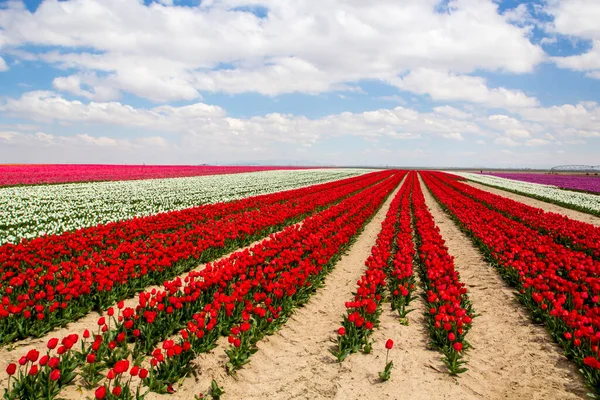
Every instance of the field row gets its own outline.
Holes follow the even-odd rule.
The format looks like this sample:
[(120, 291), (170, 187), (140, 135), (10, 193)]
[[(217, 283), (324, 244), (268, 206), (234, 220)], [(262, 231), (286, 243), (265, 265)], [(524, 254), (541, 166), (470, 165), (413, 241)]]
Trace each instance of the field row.
[(597, 174), (587, 175), (569, 175), (541, 173), (492, 173), (491, 175), (509, 179), (558, 187), (564, 189), (582, 191), (596, 193), (600, 193), (600, 178)]
[(453, 171), (452, 174), (465, 178), (469, 180), (505, 190), (539, 199), (566, 207), (600, 216), (600, 196), (597, 194), (578, 192), (562, 189), (556, 186), (541, 184), (509, 179), (495, 176)]
[(48, 184), (75, 182), (110, 181), (169, 178), (254, 172), (273, 170), (293, 170), (306, 168), (258, 166), (158, 166), (134, 165), (79, 165), (65, 164), (47, 165), (26, 164), (24, 165), (0, 165), (0, 186)]
[(29, 239), (44, 235), (58, 234), (72, 230), (166, 212), (185, 209), (205, 204), (222, 202), (333, 181), (370, 172), (369, 170), (335, 169), (314, 169), (291, 171), (272, 171), (180, 178), (101, 182), (44, 186), (28, 186), (0, 188), (0, 245), (8, 242), (17, 244), (22, 238)]

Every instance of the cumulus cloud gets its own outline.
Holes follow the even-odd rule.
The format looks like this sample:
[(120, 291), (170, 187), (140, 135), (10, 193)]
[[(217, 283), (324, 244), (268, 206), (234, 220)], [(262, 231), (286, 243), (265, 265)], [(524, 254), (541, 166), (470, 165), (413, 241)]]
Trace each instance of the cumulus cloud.
[[(529, 41), (527, 29), (513, 24), (517, 14), (501, 15), (495, 2), (480, 0), (456, 0), (449, 3), (447, 12), (438, 12), (438, 0), (384, 0), (373, 2), (308, 0), (300, 2), (288, 0), (218, 0), (200, 3), (198, 7), (172, 6), (172, 2), (166, 0), (146, 6), (139, 0), (45, 0), (32, 14), (19, 2), (10, 2), (0, 13), (0, 46), (16, 50), (29, 43), (42, 48), (41, 54), (20, 53), (23, 58), (38, 59), (76, 72), (57, 78), (54, 83), (55, 89), (86, 98), (101, 101), (118, 99), (119, 92), (127, 92), (159, 102), (198, 99), (202, 91), (236, 93), (252, 91), (268, 95), (296, 92), (319, 93), (335, 90), (355, 90), (354, 82), (370, 78), (387, 82), (418, 67), (434, 70), (450, 70), (462, 75), (482, 70), (518, 73), (529, 72), (546, 57), (543, 50)], [(525, 94), (499, 88), (485, 91), (483, 81), (458, 75), (448, 77), (444, 83), (452, 84), (460, 79), (469, 86), (469, 94), (465, 100), (495, 104), (533, 105)], [(417, 91), (431, 90), (433, 98), (448, 99), (449, 95), (434, 88), (416, 86)], [(265, 19), (248, 11), (254, 5), (269, 10)]]
[(68, 100), (53, 92), (43, 91), (26, 92), (19, 98), (8, 98), (0, 107), (0, 112), (15, 117), (25, 117), (48, 124), (56, 122), (119, 126), (129, 128), (140, 128), (171, 133), (201, 145), (202, 141), (211, 141), (226, 146), (241, 146), (253, 143), (270, 142), (304, 145), (311, 145), (323, 138), (350, 136), (375, 139), (384, 137), (393, 140), (418, 140), (425, 136), (464, 140), (464, 135), (483, 135), (481, 128), (473, 122), (451, 118), (437, 113), (422, 113), (409, 108), (400, 107), (355, 113), (345, 112), (315, 119), (287, 114), (274, 113), (244, 119), (231, 117), (220, 107), (199, 103), (183, 106), (164, 105), (152, 108), (137, 108), (117, 102), (82, 102), (75, 100)]
[(1, 56), (0, 59), (0, 72), (3, 72), (8, 70), (9, 68), (5, 61)]
[(596, 102), (582, 102), (575, 105), (569, 104), (547, 107), (527, 108), (518, 111), (523, 119), (541, 124), (547, 127), (550, 127), (561, 132), (561, 136), (567, 135), (592, 136), (600, 136), (600, 108)]
[(454, 133), (448, 133), (442, 134), (443, 137), (447, 139), (461, 141), (465, 140), (461, 133), (457, 132), (452, 132)]
[[(595, 103), (519, 109), (519, 114), (496, 114), (489, 116), (477, 112), (467, 119), (456, 118), (458, 109), (443, 105), (430, 112), (423, 112), (407, 107), (399, 107), (361, 112), (346, 112), (313, 118), (298, 115), (275, 113), (247, 118), (233, 118), (222, 108), (202, 103), (179, 106), (166, 105), (149, 108), (138, 108), (118, 102), (84, 102), (66, 99), (54, 92), (33, 91), (16, 98), (6, 98), (0, 105), (0, 112), (8, 116), (39, 121), (36, 125), (0, 125), (0, 157), (15, 162), (136, 162), (172, 162), (176, 163), (231, 162), (266, 160), (297, 160), (300, 154), (306, 160), (343, 164), (351, 163), (359, 157), (362, 163), (398, 165), (409, 160), (420, 165), (464, 165), (466, 159), (485, 164), (494, 161), (502, 165), (502, 149), (519, 148), (523, 155), (530, 148), (552, 145), (560, 148), (562, 142), (573, 145), (600, 138), (599, 117), (600, 109)], [(462, 146), (494, 143), (486, 152), (465, 158), (464, 154), (472, 150), (456, 151), (455, 146), (446, 152), (432, 151), (429, 147), (439, 141), (459, 140)], [(348, 151), (333, 151), (325, 144), (349, 139), (366, 141), (371, 152), (365, 154)], [(65, 125), (74, 134), (64, 134)]]
[(434, 107), (433, 109), (436, 113), (444, 115), (452, 118), (459, 119), (469, 119), (473, 117), (474, 116), (470, 113), (462, 111), (454, 107), (445, 105), (447, 106), (442, 106)]
[(586, 71), (588, 76), (592, 78), (600, 79), (600, 26), (597, 21), (600, 21), (600, 2), (593, 0), (572, 0), (566, 1), (550, 0), (544, 10), (554, 18), (548, 28), (551, 32), (581, 40), (591, 41), (591, 48), (584, 53), (562, 57), (553, 57), (552, 60), (560, 67), (578, 71)]
[(520, 143), (510, 138), (506, 137), (499, 137), (494, 140), (494, 143), (502, 146), (506, 146), (515, 147), (520, 146)]
[(547, 140), (539, 138), (535, 138), (527, 141), (525, 143), (526, 146), (530, 146), (534, 147), (535, 146), (544, 146), (550, 144), (551, 142)]
[(537, 99), (528, 96), (521, 91), (502, 88), (488, 88), (485, 79), (475, 76), (459, 75), (446, 71), (419, 68), (412, 71), (406, 76), (392, 81), (398, 88), (420, 94), (428, 94), (436, 101), (466, 101), (482, 104), (491, 107), (503, 108), (522, 107), (532, 107), (538, 104)]

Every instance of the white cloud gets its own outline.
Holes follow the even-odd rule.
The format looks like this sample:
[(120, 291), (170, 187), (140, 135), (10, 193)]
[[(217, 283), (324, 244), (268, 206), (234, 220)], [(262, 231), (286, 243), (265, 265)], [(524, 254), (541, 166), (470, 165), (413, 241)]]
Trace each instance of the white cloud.
[(568, 36), (577, 39), (592, 40), (592, 46), (586, 53), (563, 57), (553, 57), (552, 60), (560, 67), (580, 71), (590, 71), (587, 75), (592, 78), (600, 79), (600, 23), (600, 2), (593, 0), (572, 0), (566, 1), (550, 0), (546, 8), (546, 12), (553, 16), (554, 20), (550, 25), (549, 30), (554, 33)]
[(551, 142), (547, 140), (539, 138), (535, 138), (527, 141), (525, 143), (526, 146), (544, 146), (550, 144)]
[(600, 26), (597, 24), (600, 19), (600, 3), (595, 0), (549, 0), (546, 11), (554, 17), (551, 27), (553, 31), (562, 34), (589, 39), (600, 38)]
[(553, 61), (560, 67), (578, 71), (591, 71), (586, 75), (593, 78), (598, 78), (600, 75), (600, 40), (594, 40), (592, 47), (587, 53), (564, 57), (552, 57)]
[(206, 140), (236, 146), (266, 142), (312, 144), (325, 137), (355, 136), (366, 138), (412, 139), (417, 140), (425, 136), (437, 135), (448, 139), (463, 140), (465, 134), (482, 135), (482, 129), (473, 122), (454, 119), (435, 113), (421, 113), (408, 108), (401, 107), (356, 113), (345, 112), (316, 119), (310, 119), (306, 117), (274, 113), (245, 119), (229, 117), (222, 108), (201, 103), (178, 107), (166, 105), (148, 109), (136, 108), (116, 102), (84, 102), (67, 100), (53, 92), (35, 91), (26, 93), (17, 99), (10, 98), (0, 105), (0, 111), (10, 116), (28, 118), (46, 123), (73, 123), (109, 125), (131, 128), (142, 128), (154, 131), (170, 132), (199, 144)]
[(115, 138), (104, 136), (92, 136), (88, 134), (78, 134), (71, 136), (65, 136), (45, 133), (40, 131), (33, 133), (27, 133), (11, 131), (0, 131), (0, 143), (13, 146), (18, 145), (30, 148), (34, 148), (54, 146), (61, 147), (74, 147), (87, 146), (107, 148), (143, 148), (152, 147), (167, 147), (168, 143), (163, 137), (155, 136), (133, 139), (127, 139)]
[(453, 140), (462, 141), (464, 140), (464, 138), (461, 133), (457, 132), (453, 132), (455, 133), (446, 133), (441, 135), (444, 137), (444, 138)]
[(470, 113), (465, 112), (458, 109), (454, 107), (448, 106), (437, 106), (439, 107), (434, 107), (433, 109), (436, 113), (444, 115), (452, 118), (459, 119), (469, 119), (473, 117), (474, 116)]
[(499, 137), (494, 140), (494, 143), (500, 145), (505, 146), (516, 147), (521, 145), (520, 143), (510, 138), (506, 137)]
[(523, 129), (517, 129), (509, 129), (505, 132), (508, 137), (519, 138), (528, 138), (532, 135), (527, 130)]
[(563, 129), (572, 129), (594, 131), (600, 132), (600, 108), (595, 102), (582, 102), (576, 105), (566, 104), (557, 106), (533, 108), (527, 108), (519, 110), (519, 114), (526, 120)]
[(201, 103), (180, 107), (162, 106), (149, 110), (136, 108), (116, 102), (91, 102), (87, 104), (79, 101), (69, 101), (52, 92), (46, 91), (35, 91), (25, 93), (18, 99), (8, 98), (4, 104), (0, 104), (0, 111), (15, 115), (25, 116), (38, 121), (51, 121), (56, 120), (74, 122), (106, 123), (127, 126), (154, 126), (158, 129), (169, 127), (171, 117), (192, 122), (205, 119), (209, 121), (211, 117), (222, 117), (226, 114), (222, 108)]
[[(62, 77), (58, 77), (53, 80), (53, 87), (60, 91), (83, 97), (88, 99), (100, 101), (114, 100), (120, 98), (120, 91), (114, 87), (98, 84), (101, 80), (93, 73), (84, 73)], [(85, 89), (86, 86), (90, 89)]]
[(8, 70), (9, 68), (5, 61), (1, 56), (0, 59), (0, 72), (3, 72)]
[(506, 108), (517, 107), (532, 107), (538, 104), (537, 99), (528, 96), (521, 91), (511, 90), (504, 88), (488, 88), (485, 79), (475, 76), (459, 75), (446, 71), (419, 68), (412, 71), (406, 76), (400, 79), (393, 79), (392, 83), (402, 90), (407, 90), (419, 94), (429, 94), (435, 101), (466, 101), (482, 104), (491, 107)]
[[(437, 139), (455, 140), (466, 145), (494, 143), (485, 153), (467, 157), (483, 165), (494, 160), (502, 161), (501, 148), (521, 147), (523, 155), (533, 147), (564, 143), (576, 144), (589, 139), (591, 149), (600, 136), (600, 108), (594, 101), (545, 108), (537, 107), (517, 109), (519, 114), (496, 114), (488, 116), (476, 110), (469, 119), (459, 119), (461, 110), (448, 106), (437, 107), (431, 112), (422, 112), (403, 106), (355, 113), (344, 112), (313, 119), (298, 115), (275, 113), (247, 118), (230, 117), (223, 108), (202, 103), (179, 106), (166, 105), (149, 108), (138, 108), (115, 101), (105, 102), (68, 100), (52, 91), (25, 92), (20, 98), (6, 98), (0, 102), (0, 114), (37, 121), (39, 125), (0, 125), (0, 143), (10, 145), (12, 150), (0, 150), (0, 157), (15, 162), (55, 162), (59, 160), (82, 162), (84, 155), (95, 162), (148, 162), (151, 152), (156, 162), (206, 162), (206, 156), (217, 157), (207, 161), (213, 162), (269, 160), (277, 154), (278, 160), (297, 157), (298, 149), (310, 149), (306, 157), (345, 164), (359, 156), (343, 152), (323, 152), (324, 146), (353, 136), (372, 143), (373, 154), (381, 154), (382, 149), (391, 151), (389, 157), (361, 159), (361, 163), (397, 163), (398, 149), (410, 149), (426, 147)], [(420, 165), (465, 165), (464, 150), (462, 159), (455, 154), (446, 158), (436, 152), (430, 152), (422, 162), (413, 154), (405, 159)], [(453, 151), (462, 148), (452, 144)]]
[[(45, 0), (32, 14), (19, 2), (10, 2), (0, 13), (0, 46), (16, 50), (27, 44), (49, 47), (49, 53), (38, 55), (20, 52), (22, 59), (38, 59), (77, 71), (55, 81), (55, 88), (93, 100), (115, 99), (122, 90), (157, 101), (187, 100), (198, 99), (201, 91), (236, 93), (252, 91), (268, 95), (293, 92), (320, 93), (335, 90), (352, 90), (354, 82), (364, 79), (387, 81), (418, 67), (436, 70), (451, 70), (461, 74), (482, 70), (518, 73), (529, 72), (545, 58), (544, 50), (528, 41), (528, 29), (512, 25), (516, 16), (499, 14), (497, 5), (493, 1), (475, 0), (454, 0), (449, 5), (449, 13), (436, 12), (439, 0), (381, 0), (376, 2), (307, 0), (299, 2), (288, 0), (218, 0), (200, 3), (199, 7), (170, 6), (170, 0), (145, 6), (138, 0)], [(499, 88), (483, 94), (489, 104), (530, 104), (531, 100), (521, 93)], [(261, 19), (236, 7), (262, 5), (269, 10), (268, 18)], [(470, 90), (482, 83), (469, 80)], [(56, 47), (63, 49), (61, 54), (52, 51)], [(479, 101), (482, 95), (470, 93)]]

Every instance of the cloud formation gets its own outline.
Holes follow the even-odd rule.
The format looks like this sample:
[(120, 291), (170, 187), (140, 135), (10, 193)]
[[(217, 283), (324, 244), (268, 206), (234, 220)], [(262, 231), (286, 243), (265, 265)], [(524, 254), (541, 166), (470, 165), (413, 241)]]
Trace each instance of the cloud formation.
[[(439, 0), (382, 0), (375, 2), (322, 0), (290, 1), (218, 0), (200, 3), (198, 7), (170, 6), (156, 2), (146, 6), (139, 0), (45, 0), (33, 14), (19, 2), (12, 0), (5, 9), (0, 9), (0, 49), (18, 49), (29, 44), (36, 44), (41, 50), (23, 56), (44, 61), (65, 69), (65, 75), (54, 79), (55, 89), (93, 100), (116, 100), (123, 91), (158, 102), (198, 99), (202, 91), (232, 93), (255, 92), (270, 96), (286, 93), (299, 92), (312, 94), (338, 90), (352, 90), (355, 82), (366, 79), (388, 81), (419, 67), (445, 75), (449, 84), (468, 84), (471, 92), (465, 100), (498, 104), (533, 101), (522, 94), (499, 88), (486, 91), (482, 80), (447, 73), (466, 74), (477, 70), (504, 71), (512, 73), (529, 72), (546, 57), (543, 50), (529, 41), (527, 29), (511, 24), (511, 17), (499, 14), (495, 2), (483, 0), (456, 0), (449, 3), (447, 10), (439, 10)], [(259, 4), (268, 12), (263, 19), (247, 10)], [(413, 81), (416, 91), (430, 93), (429, 89)], [(438, 90), (431, 93), (432, 97), (444, 99), (448, 97)], [(77, 71), (68, 75), (66, 69)]]

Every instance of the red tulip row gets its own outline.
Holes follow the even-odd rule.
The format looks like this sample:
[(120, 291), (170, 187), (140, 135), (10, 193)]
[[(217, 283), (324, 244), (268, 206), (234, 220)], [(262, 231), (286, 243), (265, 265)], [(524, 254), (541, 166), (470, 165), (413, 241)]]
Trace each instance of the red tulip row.
[[(116, 389), (120, 397), (129, 392), (129, 386), (115, 385), (114, 380), (125, 372), (124, 363), (141, 366), (146, 354), (151, 354), (148, 374), (142, 382), (151, 390), (161, 392), (172, 391), (171, 384), (189, 372), (195, 354), (211, 349), (220, 335), (230, 335), (231, 348), (228, 352), (230, 359), (229, 368), (234, 369), (245, 363), (254, 351), (256, 342), (285, 322), (294, 307), (305, 302), (320, 284), (343, 250), (401, 180), (401, 174), (396, 174), (305, 220), (301, 226), (290, 226), (250, 249), (237, 252), (225, 259), (209, 265), (202, 271), (190, 273), (184, 280), (178, 279), (164, 283), (164, 290), (154, 290), (140, 294), (137, 309), (124, 308), (120, 302), (117, 316), (112, 308), (108, 310), (108, 319), (103, 317), (98, 321), (99, 331), (91, 343), (85, 342), (81, 351), (66, 348), (64, 352), (79, 361), (78, 372), (90, 386), (96, 385), (106, 377), (111, 384), (104, 384), (97, 389), (97, 397), (102, 398)], [(169, 334), (180, 331), (177, 339), (168, 339)], [(22, 379), (14, 381), (14, 385), (22, 385)], [(90, 337), (90, 332), (84, 332), (84, 338)], [(159, 349), (154, 346), (164, 339)], [(59, 362), (56, 369), (63, 370)], [(101, 373), (108, 368), (108, 374)]]
[(368, 353), (371, 346), (369, 339), (373, 330), (378, 324), (381, 311), (380, 304), (385, 297), (386, 279), (386, 272), (390, 267), (393, 259), (394, 243), (399, 230), (399, 219), (400, 207), (404, 200), (409, 198), (408, 184), (405, 182), (392, 201), (374, 245), (371, 250), (371, 254), (365, 262), (366, 270), (357, 283), (358, 287), (353, 301), (345, 303), (347, 312), (338, 331), (337, 344), (337, 349), (331, 351), (339, 361), (343, 361), (349, 354), (362, 350)]
[(555, 242), (564, 244), (577, 250), (583, 251), (600, 261), (600, 228), (591, 224), (571, 219), (564, 215), (545, 211), (495, 194), (472, 187), (439, 174), (438, 177), (446, 184), (467, 195), (477, 201), (495, 210), (499, 211), (504, 215), (523, 223), (529, 227), (537, 230), (541, 233), (550, 236)]
[(499, 271), (508, 282), (519, 289), (519, 299), (531, 311), (535, 321), (544, 322), (553, 336), (563, 347), (567, 356), (576, 362), (590, 386), (600, 393), (600, 306), (600, 264), (581, 252), (571, 250), (521, 223), (488, 208), (464, 194), (443, 183), (447, 178), (440, 174), (423, 173), (423, 178), (435, 197), (480, 248), (486, 257)]
[(105, 308), (119, 300), (130, 296), (144, 287), (183, 273), (201, 262), (213, 259), (233, 249), (253, 241), (300, 219), (304, 216), (336, 202), (391, 175), (386, 171), (321, 185), (221, 204), (210, 205), (143, 218), (134, 219), (26, 241), (16, 245), (8, 244), (0, 247), (0, 297), (0, 342), (4, 343), (31, 335), (40, 336), (54, 327), (62, 325), (88, 313), (92, 309)]
[(413, 239), (413, 234), (411, 208), (413, 186), (416, 179), (416, 172), (411, 172), (407, 178), (406, 185), (407, 194), (401, 199), (399, 219), (397, 224), (398, 230), (393, 247), (393, 251), (394, 255), (391, 263), (386, 270), (391, 304), (393, 310), (397, 310), (403, 324), (407, 323), (406, 317), (409, 311), (407, 307), (413, 297), (412, 294), (415, 287), (415, 280), (413, 274), (413, 264), (415, 260), (415, 245)]
[(444, 355), (444, 362), (452, 375), (457, 374), (465, 371), (462, 353), (469, 345), (465, 337), (471, 326), (474, 311), (467, 295), (467, 290), (454, 266), (454, 259), (450, 254), (426, 204), (419, 182), (415, 179), (412, 191), (412, 202), (419, 263), (421, 268), (422, 281), (426, 292), (425, 298), (428, 309), (428, 326), (433, 344), (439, 348)]

